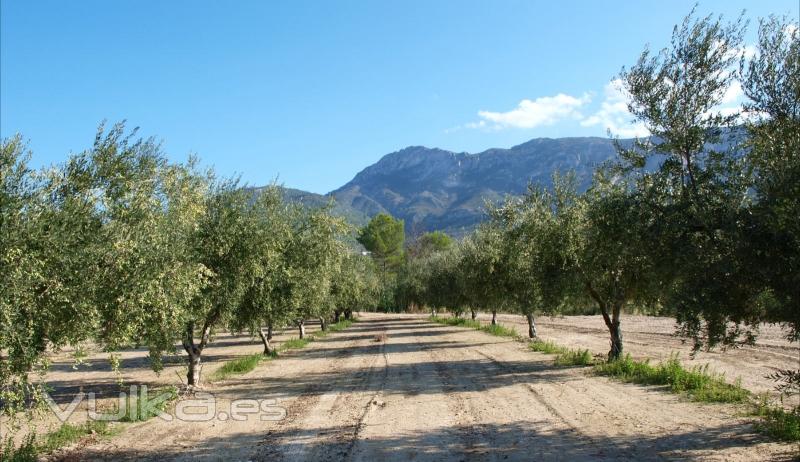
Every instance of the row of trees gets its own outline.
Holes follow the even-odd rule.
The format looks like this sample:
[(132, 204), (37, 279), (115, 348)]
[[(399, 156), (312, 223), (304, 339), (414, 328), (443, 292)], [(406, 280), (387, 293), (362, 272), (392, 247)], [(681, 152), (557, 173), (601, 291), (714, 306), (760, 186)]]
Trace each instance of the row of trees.
[[(579, 195), (570, 176), (555, 176), (551, 190), (532, 186), (523, 198), (512, 198), (489, 210), (490, 220), (457, 245), (411, 260), (398, 272), (398, 302), (448, 308), (459, 314), (468, 309), (516, 311), (528, 317), (530, 337), (536, 336), (534, 315), (560, 313), (567, 307), (593, 305), (601, 313), (610, 338), (609, 360), (619, 358), (623, 351), (621, 316), (627, 308), (648, 309), (676, 317), (682, 333), (694, 339), (695, 347), (753, 341), (761, 322), (779, 322), (788, 326), (791, 341), (800, 339), (800, 48), (797, 23), (774, 17), (761, 21), (755, 55), (745, 56), (743, 39), (747, 24), (710, 17), (696, 19), (691, 15), (674, 29), (671, 46), (655, 54), (646, 49), (634, 66), (621, 72), (620, 79), (629, 97), (628, 111), (653, 134), (629, 144), (617, 141), (618, 159), (597, 169), (590, 189)], [(718, 110), (725, 95), (740, 89), (748, 101), (738, 110)]]
[(349, 227), (326, 208), (312, 209), (284, 201), (279, 187), (273, 185), (258, 192), (240, 186), (236, 180), (218, 180), (211, 172), (199, 171), (194, 160), (184, 164), (170, 163), (153, 140), (135, 138), (120, 124), (107, 130), (101, 127), (91, 150), (70, 157), (65, 164), (39, 171), (28, 168), (26, 148), (20, 136), (2, 141), (0, 156), (0, 399), (3, 409), (12, 413), (38, 392), (29, 373), (46, 368), (46, 351), (91, 340), (109, 351), (131, 346), (148, 346), (153, 367), (160, 370), (162, 355), (182, 345), (187, 355), (188, 385), (199, 385), (202, 353), (218, 328), (261, 335), (265, 353), (270, 353), (271, 329), (295, 323), (303, 336), (305, 319), (320, 319), (324, 329), (326, 320), (374, 305), (379, 281), (373, 262), (355, 251)]

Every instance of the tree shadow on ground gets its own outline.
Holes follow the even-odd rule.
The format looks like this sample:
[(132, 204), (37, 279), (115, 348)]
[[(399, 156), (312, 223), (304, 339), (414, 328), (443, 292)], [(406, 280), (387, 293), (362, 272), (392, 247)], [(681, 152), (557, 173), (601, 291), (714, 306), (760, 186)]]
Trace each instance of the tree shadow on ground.
[[(574, 429), (549, 429), (545, 422), (534, 421), (501, 425), (487, 424), (441, 428), (434, 431), (416, 432), (385, 438), (358, 439), (346, 438), (325, 438), (325, 435), (354, 435), (354, 428), (309, 428), (301, 431), (285, 432), (278, 427), (259, 434), (235, 434), (224, 438), (216, 437), (182, 447), (155, 452), (123, 448), (98, 450), (90, 448), (64, 455), (63, 460), (234, 460), (225, 455), (242, 454), (250, 461), (269, 461), (282, 460), (274, 442), (283, 441), (282, 449), (307, 460), (440, 461), (484, 460), (489, 461), (582, 461), (675, 460), (726, 459), (740, 450), (764, 442), (764, 438), (754, 433), (747, 426), (729, 425), (664, 435), (630, 435), (614, 437), (582, 434)], [(793, 460), (793, 448), (787, 445), (783, 454), (773, 454), (772, 460)], [(317, 444), (308, 442), (321, 436), (323, 441)]]

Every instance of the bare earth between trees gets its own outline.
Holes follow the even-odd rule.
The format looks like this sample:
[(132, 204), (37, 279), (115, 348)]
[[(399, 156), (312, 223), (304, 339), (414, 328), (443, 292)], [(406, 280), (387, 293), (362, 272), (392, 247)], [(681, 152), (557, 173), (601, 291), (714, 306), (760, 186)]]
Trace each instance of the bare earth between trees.
[[(796, 446), (773, 442), (756, 432), (751, 421), (735, 406), (694, 403), (655, 388), (624, 384), (593, 375), (585, 368), (555, 367), (550, 356), (529, 351), (523, 343), (461, 328), (432, 324), (420, 315), (366, 314), (352, 327), (260, 365), (250, 373), (206, 384), (203, 390), (216, 397), (217, 418), (200, 422), (152, 420), (126, 425), (116, 437), (88, 438), (52, 456), (58, 460), (364, 460), (660, 460), (667, 457), (712, 460), (778, 460), (792, 458)], [(782, 340), (778, 329), (766, 329), (759, 346), (722, 353), (702, 353), (694, 362), (708, 363), (731, 380), (741, 376), (743, 385), (755, 391), (770, 390), (771, 384), (764, 376), (775, 368), (795, 366), (800, 350)], [(99, 391), (110, 397), (118, 388), (117, 379), (100, 353), (74, 369), (72, 360), (58, 357), (47, 378), (56, 401), (65, 406), (76, 391)], [(665, 318), (630, 317), (627, 324), (628, 351), (638, 357), (664, 358), (674, 351), (688, 361), (689, 348), (670, 335), (673, 325)], [(586, 348), (602, 354), (608, 342), (596, 319), (588, 317), (540, 318), (540, 335), (564, 345)], [(148, 367), (145, 351), (129, 351), (123, 355), (121, 369), (125, 383), (155, 386), (179, 383), (184, 366), (176, 360), (157, 376)], [(260, 343), (247, 337), (220, 336), (209, 348), (204, 373), (207, 378), (225, 361), (261, 351)], [(237, 421), (220, 412), (241, 399), (273, 399), (287, 412), (283, 420), (263, 421), (256, 414)], [(502, 314), (499, 321), (522, 332), (527, 328), (523, 317)], [(295, 334), (291, 331), (276, 336), (279, 343)]]

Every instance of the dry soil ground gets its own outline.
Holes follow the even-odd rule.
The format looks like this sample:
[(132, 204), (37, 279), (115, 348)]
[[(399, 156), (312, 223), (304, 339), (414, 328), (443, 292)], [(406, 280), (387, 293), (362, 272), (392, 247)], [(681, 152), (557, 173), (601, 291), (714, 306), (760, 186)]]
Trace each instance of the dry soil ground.
[[(623, 384), (589, 374), (586, 368), (553, 367), (552, 357), (529, 351), (523, 343), (470, 330), (429, 323), (423, 316), (363, 314), (359, 323), (275, 360), (263, 363), (250, 373), (207, 385), (205, 391), (216, 396), (215, 419), (199, 422), (153, 420), (128, 426), (116, 437), (85, 442), (56, 456), (71, 460), (253, 460), (277, 461), (338, 460), (377, 461), (435, 460), (450, 461), (493, 460), (639, 460), (688, 459), (711, 460), (783, 460), (796, 454), (797, 446), (771, 442), (755, 432), (750, 419), (742, 416), (740, 407), (694, 403), (652, 387)], [(756, 378), (770, 362), (786, 356), (788, 363), (797, 352), (777, 340), (773, 349), (734, 352), (736, 359), (714, 358), (718, 363), (740, 373), (746, 385), (762, 383)], [(540, 320), (540, 333), (561, 342), (603, 351), (608, 347), (589, 319), (579, 318), (569, 327), (570, 320)], [(62, 392), (62, 403), (75, 387), (110, 387), (113, 377), (98, 359), (88, 370), (73, 370), (64, 359), (47, 378)], [(628, 350), (637, 356), (663, 357), (681, 346), (658, 327), (636, 329), (628, 322)], [(258, 344), (241, 337), (222, 337), (209, 349), (205, 374), (227, 358), (260, 351)], [(127, 382), (174, 383), (179, 366), (172, 366), (158, 377), (149, 372), (141, 350), (127, 353), (124, 366)], [(261, 420), (266, 413), (256, 409), (242, 421), (229, 418), (232, 401), (274, 399), (287, 412), (284, 420)], [(506, 324), (521, 323), (521, 319), (503, 316), (500, 320)], [(376, 342), (375, 337), (385, 332), (385, 341)]]

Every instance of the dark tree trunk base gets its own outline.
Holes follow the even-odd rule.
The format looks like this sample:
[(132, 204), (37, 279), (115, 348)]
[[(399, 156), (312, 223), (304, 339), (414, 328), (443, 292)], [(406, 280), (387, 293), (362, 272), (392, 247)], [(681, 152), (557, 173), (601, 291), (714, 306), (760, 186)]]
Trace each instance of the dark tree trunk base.
[(267, 356), (271, 355), (273, 350), (271, 348), (269, 334), (265, 335), (263, 331), (259, 329), (259, 334), (262, 341), (263, 347), (264, 345), (264, 350), (263, 355)]
[(528, 330), (529, 338), (536, 338), (537, 336), (536, 324), (535, 323), (534, 316), (531, 314), (527, 314), (526, 317), (528, 324)]

